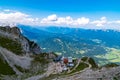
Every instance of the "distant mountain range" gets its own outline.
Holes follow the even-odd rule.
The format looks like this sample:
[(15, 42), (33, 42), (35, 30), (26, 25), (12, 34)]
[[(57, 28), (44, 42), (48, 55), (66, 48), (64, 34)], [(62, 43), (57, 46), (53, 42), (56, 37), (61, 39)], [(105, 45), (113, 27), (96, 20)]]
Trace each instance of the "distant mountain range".
[(93, 57), (98, 63), (104, 65), (102, 64), (113, 62), (120, 64), (120, 57), (117, 55), (120, 55), (120, 33), (119, 31), (111, 30), (102, 30), (84, 29), (76, 28), (58, 27), (51, 26), (49, 27), (33, 27), (21, 25), (17, 26), (22, 30), (22, 34), (23, 34), (30, 39), (36, 41), (41, 47), (44, 53), (45, 52), (54, 52), (58, 54), (61, 54), (65, 56), (79, 57), (86, 56)]

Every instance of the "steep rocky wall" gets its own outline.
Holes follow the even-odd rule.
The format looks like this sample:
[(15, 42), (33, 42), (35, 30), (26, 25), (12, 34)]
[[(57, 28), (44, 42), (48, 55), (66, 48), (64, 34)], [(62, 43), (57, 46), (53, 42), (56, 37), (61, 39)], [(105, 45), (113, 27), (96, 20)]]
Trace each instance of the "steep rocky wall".
[(13, 39), (13, 40), (18, 41), (21, 45), (24, 53), (33, 53), (37, 54), (41, 53), (41, 48), (33, 41), (31, 41), (21, 34), (21, 32), (19, 28), (17, 27), (12, 27), (12, 28), (8, 26), (4, 26), (6, 27), (0, 27), (0, 36), (2, 36)]

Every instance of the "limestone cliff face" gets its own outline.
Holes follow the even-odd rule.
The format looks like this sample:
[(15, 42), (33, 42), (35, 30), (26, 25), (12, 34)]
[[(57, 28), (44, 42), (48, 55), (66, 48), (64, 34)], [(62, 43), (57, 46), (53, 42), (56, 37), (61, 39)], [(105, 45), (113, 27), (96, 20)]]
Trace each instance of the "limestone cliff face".
[(7, 37), (19, 42), (20, 43), (24, 53), (33, 53), (37, 54), (41, 53), (41, 48), (33, 41), (28, 40), (25, 36), (22, 35), (20, 29), (17, 27), (12, 27), (7, 26), (3, 27), (0, 27), (0, 35), (1, 35), (5, 37)]

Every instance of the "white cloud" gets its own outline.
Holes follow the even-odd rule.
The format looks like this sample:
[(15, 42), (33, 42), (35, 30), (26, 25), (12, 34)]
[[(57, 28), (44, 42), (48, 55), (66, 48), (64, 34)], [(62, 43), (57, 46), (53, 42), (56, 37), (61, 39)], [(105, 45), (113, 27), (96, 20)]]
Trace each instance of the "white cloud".
[[(12, 26), (17, 24), (30, 25), (34, 25), (32, 24), (36, 23), (37, 19), (35, 18), (30, 18), (30, 16), (26, 14), (19, 12), (6, 12), (8, 13), (4, 12), (0, 12), (0, 25), (12, 25)], [(7, 9), (7, 11), (8, 11), (8, 10)]]
[(47, 20), (52, 21), (56, 21), (57, 20), (57, 16), (58, 15), (54, 14), (49, 16), (48, 15)]
[(56, 24), (60, 24), (69, 25), (73, 23), (73, 19), (69, 16), (65, 16), (67, 17), (59, 17), (56, 22)]
[(90, 18), (82, 17), (77, 18), (73, 18), (70, 16), (61, 17), (60, 15), (60, 17), (55, 14), (50, 15), (42, 19), (38, 18), (34, 18), (31, 16), (27, 14), (17, 11), (13, 11), (11, 10), (8, 9), (0, 11), (0, 25), (8, 25), (13, 26), (19, 24), (25, 25), (36, 26), (56, 26), (75, 27), (85, 28), (94, 29), (119, 29), (120, 31), (120, 20), (114, 20), (112, 21), (106, 19), (108, 18), (104, 17), (99, 18), (101, 19), (91, 20)]
[(115, 23), (120, 23), (120, 20), (116, 20), (118, 21), (115, 21)]
[(78, 26), (85, 25), (89, 23), (89, 18), (82, 17), (77, 19), (72, 20), (74, 19), (73, 18), (69, 16), (63, 17), (57, 17), (57, 15), (51, 15), (46, 18), (43, 18), (41, 21), (42, 24), (49, 25), (56, 25), (69, 26)]
[(78, 25), (85, 25), (89, 23), (89, 18), (81, 17), (82, 18), (78, 18), (77, 21)]
[(120, 20), (115, 20), (117, 21), (110, 21), (109, 24), (120, 24)]
[(96, 20), (91, 22), (91, 24), (93, 24), (97, 26), (105, 26), (103, 25), (107, 24), (107, 18), (105, 17), (101, 17), (100, 20)]

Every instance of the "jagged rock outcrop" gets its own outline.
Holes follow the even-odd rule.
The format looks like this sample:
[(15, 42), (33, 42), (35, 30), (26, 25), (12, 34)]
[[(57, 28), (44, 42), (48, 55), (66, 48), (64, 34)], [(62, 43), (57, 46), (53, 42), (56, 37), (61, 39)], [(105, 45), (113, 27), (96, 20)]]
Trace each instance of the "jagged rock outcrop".
[(41, 53), (41, 48), (33, 41), (28, 40), (27, 38), (22, 35), (20, 29), (17, 27), (12, 27), (6, 26), (4, 27), (0, 27), (0, 35), (6, 37), (10, 38), (11, 39), (19, 42), (20, 43), (23, 50), (23, 52), (27, 54), (28, 53), (33, 53), (37, 54)]
[(38, 45), (38, 44), (33, 41), (30, 41), (29, 39), (22, 35), (20, 29), (16, 27), (12, 27), (6, 26), (4, 27), (0, 27), (0, 80), (23, 80), (27, 78), (32, 76), (33, 73), (35, 75), (43, 73), (47, 70), (48, 65), (52, 60), (52, 59), (56, 57), (57, 56), (53, 53), (43, 53), (42, 54), (41, 49)]

